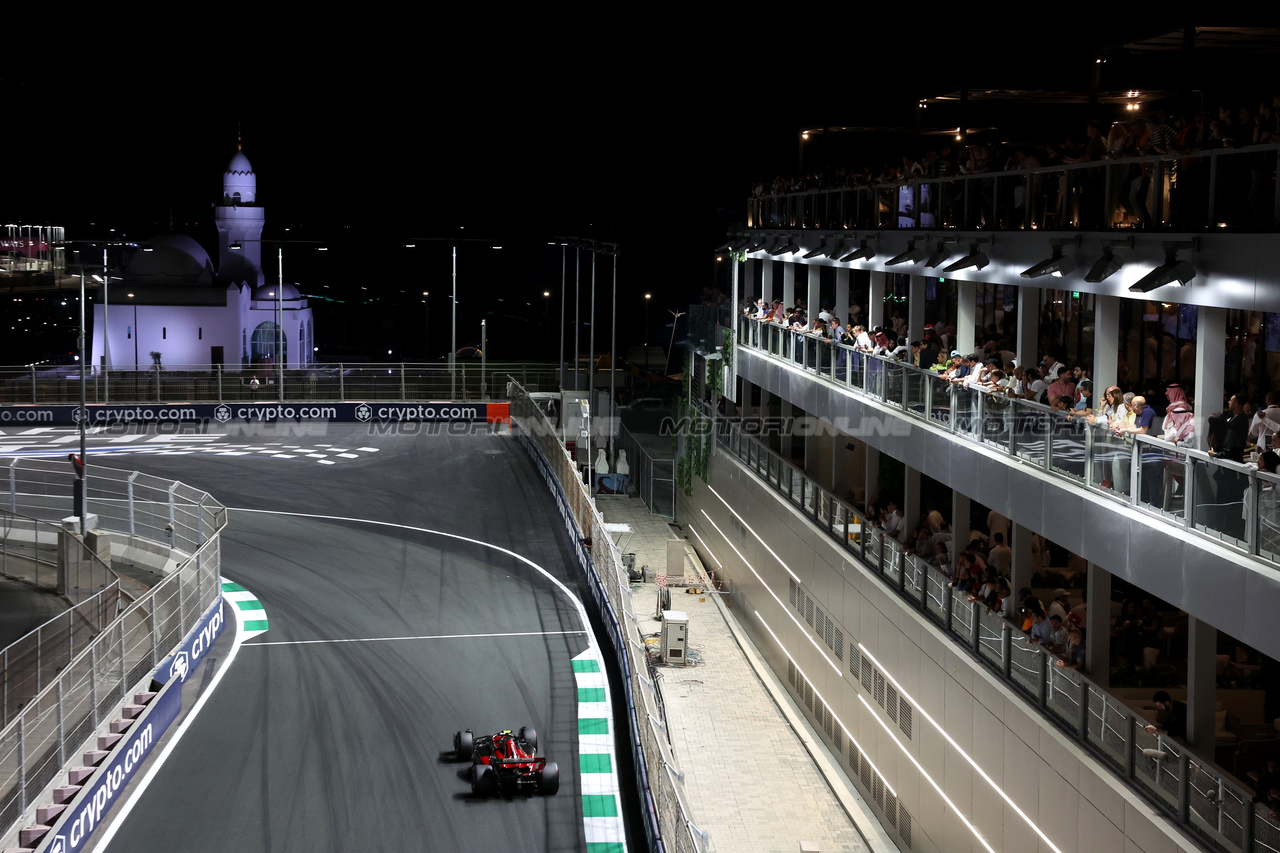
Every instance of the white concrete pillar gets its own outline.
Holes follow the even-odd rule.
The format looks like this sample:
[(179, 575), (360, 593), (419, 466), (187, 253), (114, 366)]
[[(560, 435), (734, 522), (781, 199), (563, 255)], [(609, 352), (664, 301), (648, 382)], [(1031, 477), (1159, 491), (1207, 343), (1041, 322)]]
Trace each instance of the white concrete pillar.
[(821, 268), (815, 264), (804, 264), (807, 271), (807, 302), (809, 314), (808, 319), (812, 322), (817, 316), (822, 307), (821, 303), (820, 282), (820, 274)]
[(793, 419), (803, 413), (788, 400), (781, 399), (780, 413), (784, 424), (780, 437), (779, 454), (787, 461), (793, 461), (793, 448), (792, 435), (794, 426)]
[(1212, 759), (1215, 741), (1214, 715), (1216, 698), (1216, 668), (1217, 628), (1193, 617), (1188, 617), (1187, 740), (1204, 757)]
[(888, 274), (881, 271), (871, 271), (869, 291), (866, 308), (866, 325), (869, 330), (878, 325), (884, 325), (885, 316), (884, 305), (884, 297)]
[(904, 539), (914, 531), (921, 518), (921, 472), (907, 464), (904, 471), (904, 483), (901, 509), (903, 514)]
[(923, 337), (925, 323), (926, 277), (921, 275), (911, 275), (909, 279), (908, 312), (908, 340), (919, 340)]
[[(953, 534), (957, 552), (969, 541), (970, 529), (971, 499), (967, 496), (953, 489), (952, 496), (952, 505), (950, 509), (951, 516), (949, 520), (952, 526)], [(943, 508), (939, 507), (939, 512)]]
[(1103, 394), (1108, 387), (1117, 383), (1120, 340), (1119, 339), (1119, 320), (1121, 301), (1119, 297), (1098, 294), (1095, 298), (1093, 364), (1092, 372), (1094, 392), (1092, 400), (1096, 406), (1101, 403)]
[(1032, 550), (1032, 531), (1028, 528), (1022, 526), (1015, 523), (1012, 527), (1012, 541), (1009, 545), (1013, 551), (1010, 574), (1010, 586), (1015, 597), (1019, 589), (1031, 586), (1031, 579), (1035, 569)]
[(833, 311), (839, 318), (842, 325), (848, 323), (850, 301), (849, 294), (849, 284), (850, 270), (846, 268), (838, 268), (836, 272), (836, 291)]
[(776, 298), (774, 294), (774, 263), (771, 259), (761, 260), (762, 288), (762, 295), (768, 305), (772, 305), (773, 300)]
[(977, 283), (972, 281), (957, 281), (957, 336), (956, 348), (965, 355), (974, 352), (976, 345), (977, 305)]
[(1201, 450), (1208, 450), (1208, 416), (1222, 410), (1223, 406), (1227, 311), (1221, 308), (1200, 307), (1198, 311), (1195, 368), (1195, 380), (1194, 399), (1196, 447)]
[(796, 264), (792, 262), (782, 262), (783, 279), (782, 292), (782, 298), (785, 308), (790, 308), (795, 306), (795, 280)]
[(745, 297), (743, 301), (754, 303), (758, 295), (755, 290), (755, 271), (759, 264), (759, 260), (754, 258), (747, 258), (743, 265), (743, 290)]
[(1086, 671), (1090, 679), (1101, 687), (1108, 686), (1110, 669), (1111, 573), (1093, 563), (1089, 563), (1086, 584), (1086, 596), (1087, 606), (1085, 624)]
[(876, 449), (863, 441), (862, 445), (865, 449), (865, 463), (864, 468), (865, 496), (864, 505), (874, 499), (883, 507), (883, 499), (878, 490), (878, 477), (880, 452)]
[(1038, 348), (1038, 318), (1040, 289), (1030, 286), (1024, 285), (1019, 287), (1018, 294), (1016, 318), (1018, 364), (1025, 367), (1038, 367), (1040, 359)]

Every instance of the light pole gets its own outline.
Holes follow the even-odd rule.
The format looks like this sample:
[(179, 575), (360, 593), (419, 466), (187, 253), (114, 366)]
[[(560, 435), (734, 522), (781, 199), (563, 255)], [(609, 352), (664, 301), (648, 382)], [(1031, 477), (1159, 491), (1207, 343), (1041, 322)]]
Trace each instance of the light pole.
[(285, 399), (284, 384), (284, 340), (282, 299), (284, 286), (283, 269), (283, 247), (278, 245), (278, 263), (279, 283), (277, 289), (276, 311), (277, 315), (276, 329), (277, 333), (277, 345), (276, 352), (277, 372), (278, 402), (284, 403)]
[(428, 299), (429, 295), (428, 291), (422, 291), (424, 309), (424, 363), (430, 363), (429, 335), (430, 313)]
[(549, 348), (549, 303), (550, 291), (543, 291), (544, 303), (544, 342), (543, 357), (550, 357), (547, 351)]
[(651, 293), (644, 293), (645, 317), (644, 343), (645, 363), (645, 369), (647, 372), (650, 368), (649, 347), (649, 311), (651, 300)]
[(80, 452), (78, 470), (79, 477), (76, 482), (79, 526), (82, 540), (86, 533), (86, 503), (87, 496), (86, 461), (86, 423), (87, 419), (86, 396), (85, 333), (85, 312), (86, 292), (84, 267), (81, 265), (80, 286), (80, 304), (78, 346), (80, 366), (79, 446)]
[(670, 361), (672, 348), (674, 344), (674, 338), (679, 317), (684, 316), (685, 312), (667, 309), (673, 316), (671, 339), (669, 345), (664, 373), (666, 375), (670, 375)]

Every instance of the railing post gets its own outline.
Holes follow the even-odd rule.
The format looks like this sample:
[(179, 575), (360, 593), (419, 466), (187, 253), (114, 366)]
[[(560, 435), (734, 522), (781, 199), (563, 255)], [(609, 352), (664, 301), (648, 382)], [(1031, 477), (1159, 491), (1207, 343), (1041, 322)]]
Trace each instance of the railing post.
[[(127, 665), (126, 642), (124, 619), (117, 620), (120, 646), (120, 662), (119, 683), (122, 689), (127, 689)], [(113, 691), (113, 699), (117, 699), (122, 698), (118, 692)]]
[(91, 673), (90, 684), (90, 690), (92, 707), (90, 715), (92, 723), (92, 728), (96, 730), (100, 723), (98, 693), (98, 680), (97, 676), (98, 668), (98, 645), (95, 643), (90, 645), (90, 669)]
[(345, 401), (345, 374), (343, 364), (339, 362), (338, 366), (339, 388), (339, 402)]
[(1184, 748), (1181, 752), (1178, 759), (1179, 770), (1177, 815), (1179, 823), (1186, 824), (1189, 818), (1189, 801), (1190, 787), (1189, 783), (1190, 765), (1190, 752)]
[(1126, 779), (1133, 780), (1135, 773), (1135, 757), (1136, 749), (1135, 736), (1137, 728), (1135, 718), (1132, 713), (1126, 717), (1125, 728), (1125, 739), (1124, 774)]
[(1084, 429), (1085, 443), (1085, 455), (1084, 480), (1086, 488), (1091, 487), (1094, 482), (1093, 471), (1094, 461), (1093, 457), (1094, 453), (1094, 440), (1095, 430), (1093, 426), (1088, 424), (1086, 420), (1086, 425)]
[(976, 601), (968, 603), (971, 609), (970, 618), (970, 645), (976, 654), (979, 652), (980, 640), (980, 602)]
[(1082, 742), (1087, 741), (1088, 727), (1088, 711), (1089, 691), (1086, 684), (1081, 683), (1077, 685), (1080, 691), (1079, 706), (1079, 714), (1077, 722), (1077, 728), (1078, 734)]
[(1257, 468), (1251, 467), (1248, 474), (1249, 480), (1249, 486), (1247, 490), (1249, 504), (1247, 508), (1249, 513), (1249, 523), (1245, 531), (1247, 546), (1247, 550), (1250, 555), (1258, 555), (1260, 550), (1259, 521), (1260, 496), (1256, 474)]
[(17, 784), (18, 792), (19, 813), (25, 812), (28, 804), (26, 785), (25, 719), (20, 712), (17, 720), (18, 778)]
[(130, 537), (136, 534), (135, 500), (134, 491), (134, 482), (140, 472), (135, 471), (129, 474), (127, 481), (127, 499), (128, 521)]
[(36, 384), (37, 380), (36, 369), (33, 365), (30, 369), (31, 385), (31, 398), (30, 402), (34, 405), (38, 402)]
[(157, 634), (157, 620), (155, 603), (153, 598), (149, 612), (149, 624), (152, 668), (153, 670), (159, 665)]
[(406, 392), (405, 371), (405, 365), (402, 361), (400, 364), (400, 397), (401, 401), (407, 400)]
[(223, 403), (223, 376), (224, 366), (220, 364), (215, 365), (216, 371), (215, 369), (217, 384), (217, 398), (219, 403)]
[(1006, 682), (1011, 679), (1012, 659), (1012, 629), (1008, 623), (1002, 621), (1001, 632), (1001, 670), (1003, 678)]
[(10, 510), (12, 514), (17, 515), (17, 499), (16, 470), (18, 463), (18, 458), (14, 457), (9, 464), (9, 480)]
[(59, 767), (66, 767), (66, 736), (64, 718), (63, 685), (63, 679), (58, 678), (55, 684), (58, 750)]
[(174, 482), (170, 484), (168, 491), (168, 502), (169, 546), (173, 548), (176, 540), (175, 511), (175, 494), (178, 483)]
[(1129, 501), (1132, 507), (1138, 505), (1141, 484), (1139, 480), (1141, 469), (1140, 461), (1141, 457), (1141, 444), (1136, 438), (1132, 438), (1130, 448), (1130, 475), (1129, 479), (1130, 489)]
[[(1247, 800), (1243, 803), (1241, 817), (1241, 853), (1252, 853), (1256, 848), (1254, 841), (1254, 805), (1251, 800)], [(1220, 816), (1222, 810), (1218, 808)]]
[(1039, 690), (1039, 706), (1042, 710), (1047, 707), (1048, 691), (1048, 674), (1046, 666), (1047, 656), (1042, 647), (1037, 646), (1036, 650), (1036, 654), (1038, 661), (1039, 676), (1038, 680)]
[(1189, 531), (1193, 528), (1193, 515), (1195, 503), (1195, 468), (1192, 457), (1188, 454), (1184, 466), (1184, 480), (1183, 484), (1184, 498), (1184, 528)]

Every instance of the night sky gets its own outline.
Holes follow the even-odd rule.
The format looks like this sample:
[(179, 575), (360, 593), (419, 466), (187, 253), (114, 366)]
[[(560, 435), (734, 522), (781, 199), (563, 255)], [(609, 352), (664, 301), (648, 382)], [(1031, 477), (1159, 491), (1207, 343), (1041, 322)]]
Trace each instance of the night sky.
[[(670, 21), (613, 19), (569, 26), (549, 13), (506, 20), (497, 34), (486, 19), (496, 8), (468, 22), (389, 17), (371, 34), (367, 24), (332, 21), (264, 34), (255, 21), (243, 39), (225, 22), (202, 34), (143, 39), (134, 33), (4, 60), (0, 79), (9, 107), (0, 137), (0, 161), (8, 165), (0, 193), (4, 222), (64, 224), (73, 240), (102, 237), (109, 227), (138, 240), (174, 228), (213, 246), (212, 208), (240, 129), (267, 212), (265, 239), (316, 239), (336, 248), (317, 270), (287, 247), (286, 276), (311, 293), (323, 281), (344, 300), (345, 335), (317, 326), (322, 351), (388, 347), (413, 359), (423, 350), (421, 290), (448, 291), (449, 257), (444, 244), (404, 251), (408, 237), (491, 237), (504, 247), (500, 262), (474, 244), (465, 252), (458, 324), (469, 328), (490, 311), (498, 317), (494, 356), (514, 355), (531, 340), (543, 351), (545, 315), (558, 338), (559, 251), (545, 247), (555, 237), (578, 236), (619, 243), (620, 334), (631, 344), (643, 338), (643, 292), (652, 292), (652, 338), (666, 309), (684, 307), (716, 280), (714, 251), (728, 229), (745, 224), (745, 200), (753, 178), (798, 172), (798, 130), (827, 125), (911, 127), (916, 99), (973, 86), (1086, 88), (1093, 45), (1121, 37), (1068, 22), (1052, 43), (1010, 42), (983, 28), (939, 22), (873, 31), (816, 19), (680, 28)], [(805, 164), (877, 162), (923, 146), (909, 136), (876, 136), (808, 150)], [(1150, 60), (1111, 64), (1104, 87), (1168, 85)], [(1084, 106), (1055, 107), (1049, 139), (1083, 135)], [(1002, 107), (1001, 137), (1033, 139), (1042, 128), (1018, 128), (1014, 111)], [(431, 351), (447, 340), (447, 301), (432, 310)], [(357, 310), (353, 303), (376, 298), (394, 311)], [(928, 115), (930, 124), (958, 123), (944, 108)], [(543, 290), (555, 292), (554, 309), (542, 313)], [(975, 107), (971, 121), (993, 121)]]

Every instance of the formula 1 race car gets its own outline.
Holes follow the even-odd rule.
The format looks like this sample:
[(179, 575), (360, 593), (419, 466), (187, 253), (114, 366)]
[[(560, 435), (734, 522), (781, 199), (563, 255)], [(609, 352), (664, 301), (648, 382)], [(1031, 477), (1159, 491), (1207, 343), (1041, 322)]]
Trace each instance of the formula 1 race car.
[(490, 735), (475, 736), (471, 730), (457, 731), (454, 740), (454, 757), (460, 761), (470, 760), (473, 764), (469, 772), (473, 795), (488, 796), (498, 793), (535, 792), (553, 796), (559, 788), (559, 771), (556, 763), (536, 754), (538, 739), (536, 731), (529, 727), (521, 727), (517, 734), (507, 730)]

